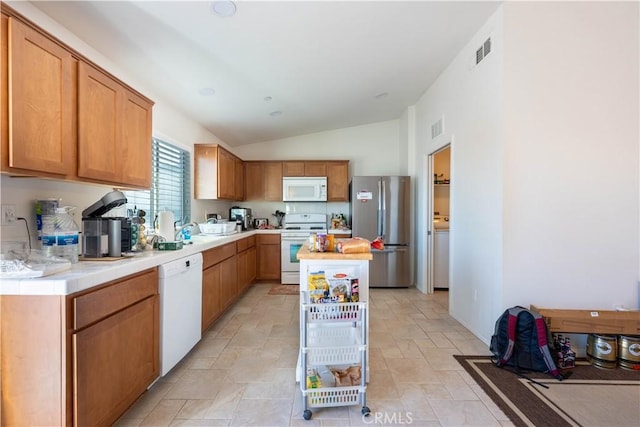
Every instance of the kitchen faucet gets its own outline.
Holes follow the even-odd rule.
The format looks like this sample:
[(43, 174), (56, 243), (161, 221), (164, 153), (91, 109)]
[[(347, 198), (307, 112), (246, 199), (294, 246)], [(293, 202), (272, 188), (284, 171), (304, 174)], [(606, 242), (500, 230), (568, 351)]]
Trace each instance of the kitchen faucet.
[[(178, 227), (180, 228), (176, 231), (175, 238), (176, 241), (180, 240), (184, 240), (183, 237), (183, 230), (187, 228), (187, 227), (191, 228), (191, 233), (189, 234), (199, 234), (200, 230), (198, 224), (195, 222), (191, 222)], [(197, 228), (197, 232), (194, 233), (194, 228)]]

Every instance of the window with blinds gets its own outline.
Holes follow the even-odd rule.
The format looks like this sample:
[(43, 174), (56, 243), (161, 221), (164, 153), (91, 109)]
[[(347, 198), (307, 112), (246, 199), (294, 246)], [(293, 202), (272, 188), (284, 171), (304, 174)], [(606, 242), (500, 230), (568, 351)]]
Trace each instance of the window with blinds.
[(127, 210), (132, 212), (142, 209), (146, 211), (147, 227), (151, 228), (158, 212), (166, 210), (172, 211), (176, 220), (183, 224), (190, 222), (190, 152), (153, 137), (152, 144), (152, 180), (151, 189), (147, 191), (124, 191), (127, 198)]

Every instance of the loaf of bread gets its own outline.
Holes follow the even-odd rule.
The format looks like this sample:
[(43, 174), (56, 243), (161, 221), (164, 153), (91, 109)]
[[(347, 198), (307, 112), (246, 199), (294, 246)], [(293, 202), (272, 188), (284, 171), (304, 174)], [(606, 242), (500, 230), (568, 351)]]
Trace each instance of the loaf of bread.
[(346, 254), (366, 253), (371, 252), (370, 243), (367, 239), (355, 237), (354, 238), (342, 240), (337, 243), (338, 252)]

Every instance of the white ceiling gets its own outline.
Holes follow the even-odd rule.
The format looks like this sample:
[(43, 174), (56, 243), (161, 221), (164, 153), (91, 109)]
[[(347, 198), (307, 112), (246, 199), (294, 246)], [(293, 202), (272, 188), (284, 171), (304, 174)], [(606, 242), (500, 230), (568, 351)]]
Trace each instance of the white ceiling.
[[(236, 1), (237, 13), (232, 17), (221, 17), (211, 13), (211, 1), (43, 1), (32, 3), (129, 73), (140, 77), (154, 92), (232, 146), (318, 132), (399, 118), (407, 106), (413, 105), (498, 6), (499, 2), (402, 1)], [(203, 88), (214, 88), (215, 95), (203, 96), (198, 93)]]

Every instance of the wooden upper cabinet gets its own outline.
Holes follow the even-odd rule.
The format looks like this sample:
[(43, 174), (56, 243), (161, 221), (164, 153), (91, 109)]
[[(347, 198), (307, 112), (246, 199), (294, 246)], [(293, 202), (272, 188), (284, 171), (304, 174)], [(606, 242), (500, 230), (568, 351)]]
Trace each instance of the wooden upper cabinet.
[(282, 169), (282, 162), (264, 162), (265, 195), (263, 200), (270, 201), (282, 201), (282, 176), (283, 178)]
[(122, 167), (122, 180), (125, 184), (147, 188), (151, 187), (151, 163), (150, 159), (152, 143), (152, 103), (131, 91), (124, 90), (124, 114), (122, 144), (120, 148), (122, 154), (120, 160)]
[(218, 198), (234, 200), (235, 196), (235, 156), (221, 147), (218, 147), (218, 161), (217, 165), (218, 183)]
[(78, 177), (118, 184), (150, 188), (151, 180), (150, 160), (151, 154), (151, 105), (105, 73), (81, 61), (78, 65)]
[(245, 200), (264, 200), (265, 194), (264, 167), (263, 162), (250, 161), (245, 163)]
[(283, 161), (282, 166), (283, 176), (290, 177), (304, 176), (305, 170), (305, 163), (302, 161)]
[(318, 177), (327, 176), (327, 170), (325, 162), (317, 162), (311, 161), (313, 162), (305, 162), (305, 176), (314, 177)]
[(118, 140), (122, 132), (118, 122), (119, 97), (118, 93), (119, 87), (118, 83), (100, 71), (84, 63), (80, 63), (78, 69), (78, 173), (79, 177), (108, 181), (115, 181), (120, 177), (117, 170), (120, 157), (118, 151)]
[(283, 162), (277, 161), (249, 161), (245, 163), (245, 187), (246, 191), (245, 196), (245, 200), (270, 201), (282, 201), (282, 190)]
[(152, 102), (100, 68), (68, 46), (27, 20), (2, 2), (0, 77), (0, 122), (0, 170), (4, 173), (103, 183), (126, 188), (149, 188), (151, 183), (151, 160)]
[(283, 161), (283, 176), (288, 177), (302, 177), (325, 176), (327, 175), (326, 162), (322, 161)]
[(349, 201), (349, 178), (348, 169), (349, 161), (330, 161), (326, 162), (327, 182), (328, 189), (327, 194), (327, 201)]
[[(238, 162), (240, 159), (222, 147), (214, 144), (194, 144), (194, 173), (195, 177), (194, 188), (194, 198), (199, 199), (214, 199), (243, 200), (237, 196), (244, 196), (244, 173), (243, 169), (238, 170)], [(243, 177), (240, 181), (236, 178), (238, 173), (242, 173)]]
[(2, 49), (3, 123), (2, 170), (19, 169), (63, 176), (74, 173), (75, 155), (74, 107), (75, 99), (74, 74), (76, 62), (70, 51), (17, 19), (3, 15), (2, 20)]
[(245, 169), (244, 162), (239, 158), (235, 158), (235, 169), (234, 167), (235, 175), (234, 179), (235, 189), (235, 200), (240, 201), (245, 199)]

